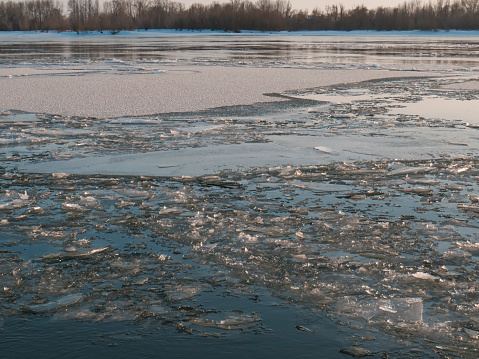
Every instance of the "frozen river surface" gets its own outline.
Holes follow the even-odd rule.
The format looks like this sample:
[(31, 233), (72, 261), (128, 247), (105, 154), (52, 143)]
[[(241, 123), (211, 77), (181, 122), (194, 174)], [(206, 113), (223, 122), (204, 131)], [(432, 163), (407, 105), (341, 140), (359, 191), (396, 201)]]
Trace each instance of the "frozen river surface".
[(443, 33), (311, 33), (239, 34), (164, 32), (83, 35), (16, 33), (0, 33), (0, 338), (6, 358), (157, 357), (159, 348), (165, 357), (274, 357), (477, 358), (479, 341), (478, 224), (479, 206), (479, 116), (478, 33), (451, 32)]

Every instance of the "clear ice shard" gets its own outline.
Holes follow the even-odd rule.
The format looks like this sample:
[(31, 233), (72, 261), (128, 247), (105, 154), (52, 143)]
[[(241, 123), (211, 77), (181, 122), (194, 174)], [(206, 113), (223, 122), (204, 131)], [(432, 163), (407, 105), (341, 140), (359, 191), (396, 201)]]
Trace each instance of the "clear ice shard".
[(399, 323), (421, 323), (423, 319), (423, 302), (421, 298), (410, 297), (412, 298), (397, 298), (383, 299), (368, 301), (358, 301), (352, 298), (346, 298), (336, 304), (336, 309), (341, 313), (345, 313), (365, 319), (369, 322), (380, 323), (386, 322)]
[(83, 295), (80, 293), (72, 293), (74, 294), (69, 294), (58, 298), (49, 302), (42, 304), (35, 305), (29, 306), (29, 309), (35, 312), (39, 313), (53, 311), (57, 309), (62, 308), (73, 305), (77, 303), (82, 299)]

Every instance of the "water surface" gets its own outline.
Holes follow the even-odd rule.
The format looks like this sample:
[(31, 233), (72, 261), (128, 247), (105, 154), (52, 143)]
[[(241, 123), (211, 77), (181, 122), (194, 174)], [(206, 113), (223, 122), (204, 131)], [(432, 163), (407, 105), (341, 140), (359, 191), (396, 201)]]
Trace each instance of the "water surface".
[[(477, 357), (479, 326), (477, 271), (479, 194), (478, 131), (474, 112), (477, 100), (476, 38), (468, 33), (394, 33), (244, 34), (139, 32), (116, 35), (28, 34), (2, 34), (0, 52), (2, 91), (15, 89), (18, 83), (74, 84), (77, 77), (96, 87), (105, 76), (113, 82), (150, 76), (156, 80), (167, 72), (187, 80), (204, 73), (203, 85), (191, 88), (204, 98), (204, 106), (187, 107), (191, 97), (181, 94), (182, 81), (170, 81), (171, 91), (177, 91), (178, 109), (138, 115), (90, 116), (41, 110), (12, 108), (1, 102), (0, 227), (0, 334), (4, 356), (15, 358), (37, 357), (132, 356), (164, 356), (233, 357), (350, 357), (362, 353), (377, 358)], [(219, 91), (220, 104), (210, 100), (219, 78), (228, 74), (253, 74), (260, 83), (254, 96), (236, 104), (231, 98), (245, 95), (235, 87)], [(330, 77), (276, 77), (275, 93), (264, 95), (274, 76), (298, 71), (318, 72)], [(37, 97), (53, 105), (55, 99), (40, 92)], [(143, 107), (123, 99), (125, 109)], [(75, 96), (65, 110), (77, 105)]]

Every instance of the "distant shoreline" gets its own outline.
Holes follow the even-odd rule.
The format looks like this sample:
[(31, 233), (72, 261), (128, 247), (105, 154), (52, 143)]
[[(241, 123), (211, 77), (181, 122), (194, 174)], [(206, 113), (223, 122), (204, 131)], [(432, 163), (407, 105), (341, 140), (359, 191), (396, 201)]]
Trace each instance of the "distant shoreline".
[(379, 7), (370, 9), (362, 5), (347, 9), (342, 4), (327, 6), (323, 10), (316, 8), (311, 12), (293, 9), (291, 3), (285, 0), (233, 0), (223, 3), (215, 2), (209, 5), (196, 4), (186, 7), (183, 3), (167, 0), (114, 0), (106, 1), (101, 8), (98, 0), (69, 0), (66, 11), (61, 3), (53, 0), (25, 0), (21, 2), (0, 1), (0, 31), (72, 31), (78, 33), (93, 31), (116, 33), (120, 31), (140, 29), (215, 30), (226, 32), (259, 31), (318, 31), (331, 30), (342, 31), (363, 30), (386, 31), (403, 31), (420, 30), (424, 31), (447, 30), (479, 30), (479, 0), (439, 0), (432, 2), (411, 1), (394, 7)]
[(452, 36), (450, 37), (465, 36), (470, 37), (475, 36), (479, 37), (479, 30), (460, 30), (456, 29), (448, 30), (393, 30), (389, 31), (383, 30), (353, 30), (349, 31), (341, 30), (318, 30), (276, 31), (239, 30), (238, 32), (231, 32), (220, 30), (212, 30), (206, 29), (202, 30), (178, 29), (149, 29), (151, 30), (138, 29), (130, 30), (110, 31), (111, 30), (99, 31), (91, 30), (87, 31), (77, 32), (70, 30), (46, 30), (42, 31), (38, 30), (26, 31), (0, 31), (0, 38), (10, 35), (13, 36), (62, 36), (71, 36), (76, 38), (80, 37), (101, 36), (166, 36), (170, 35), (175, 36), (189, 35), (193, 36), (210, 35), (219, 35), (242, 36), (247, 35), (256, 36), (274, 35), (279, 36), (364, 36), (373, 35), (389, 37), (398, 36)]

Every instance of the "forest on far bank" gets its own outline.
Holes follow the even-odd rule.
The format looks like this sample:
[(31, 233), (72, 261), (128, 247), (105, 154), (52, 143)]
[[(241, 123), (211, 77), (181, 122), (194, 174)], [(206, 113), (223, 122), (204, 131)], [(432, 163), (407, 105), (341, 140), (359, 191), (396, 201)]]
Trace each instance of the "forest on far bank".
[(371, 9), (364, 6), (357, 6), (347, 10), (342, 4), (327, 6), (323, 9), (316, 8), (311, 12), (293, 9), (290, 2), (286, 0), (232, 0), (223, 3), (215, 2), (208, 5), (196, 4), (186, 7), (180, 2), (168, 0), (106, 0), (101, 7), (98, 0), (69, 0), (65, 10), (61, 2), (50, 0), (26, 0), (19, 2), (2, 0), (0, 4), (0, 31), (113, 31), (140, 29), (217, 30), (236, 32), (242, 30), (275, 31), (324, 30), (380, 30), (384, 31), (397, 30), (437, 30), (441, 29), (474, 30), (479, 29), (479, 0), (438, 0), (426, 2), (411, 0), (395, 7), (379, 7)]

